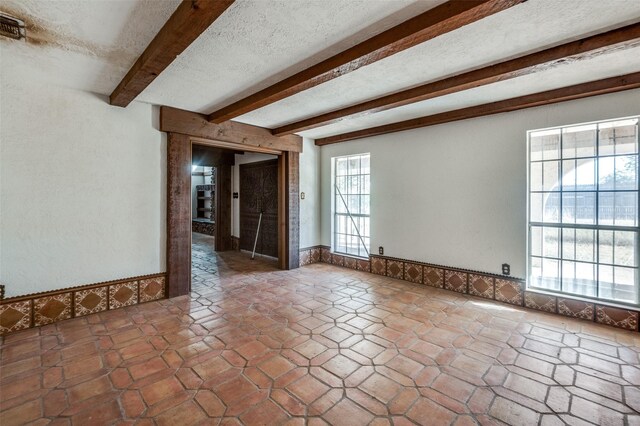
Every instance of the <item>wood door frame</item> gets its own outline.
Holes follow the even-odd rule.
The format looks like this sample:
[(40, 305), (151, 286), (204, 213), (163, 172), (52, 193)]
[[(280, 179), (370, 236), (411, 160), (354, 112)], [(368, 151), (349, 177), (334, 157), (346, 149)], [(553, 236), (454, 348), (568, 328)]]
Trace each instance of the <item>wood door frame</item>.
[[(166, 242), (167, 296), (174, 297), (189, 294), (191, 290), (191, 223), (192, 219), (191, 202), (191, 156), (193, 144), (204, 145), (247, 151), (278, 154), (278, 266), (283, 270), (299, 268), (299, 152), (258, 148), (254, 150), (249, 146), (200, 138), (178, 133), (167, 132), (167, 233)], [(230, 250), (231, 225), (230, 213), (226, 218), (220, 213), (227, 199), (230, 211), (231, 203), (230, 166), (226, 166), (228, 173), (229, 183), (225, 185), (226, 179), (221, 179), (220, 172), (221, 168), (217, 169), (216, 190), (216, 251)], [(224, 245), (227, 239), (230, 246)]]

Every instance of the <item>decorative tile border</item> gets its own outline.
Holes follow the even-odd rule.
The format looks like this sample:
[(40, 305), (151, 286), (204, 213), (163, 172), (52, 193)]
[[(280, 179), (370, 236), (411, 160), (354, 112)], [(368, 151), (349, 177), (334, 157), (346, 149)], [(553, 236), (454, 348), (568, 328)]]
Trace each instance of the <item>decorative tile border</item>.
[(4, 299), (0, 303), (0, 335), (54, 323), (71, 318), (78, 317), (165, 298), (166, 294), (166, 273), (149, 275), (62, 289), (48, 292), (38, 293)]
[(157, 276), (159, 277), (150, 278), (139, 280), (139, 303), (142, 303), (165, 298), (165, 280), (164, 276)]
[[(571, 298), (564, 295), (555, 295), (526, 291), (523, 279), (459, 268), (455, 268), (410, 260), (373, 255), (368, 260), (331, 253), (330, 248), (326, 246), (314, 246), (300, 251), (301, 266), (319, 262), (332, 264), (415, 283), (498, 301), (535, 310), (577, 318), (628, 330), (638, 331), (640, 323), (640, 312), (632, 308), (615, 307)], [(313, 251), (315, 257), (310, 256)]]
[(370, 256), (371, 268), (371, 272), (375, 274), (380, 275), (386, 276), (387, 272), (386, 264), (387, 260), (384, 258), (376, 256)]
[(468, 274), (466, 273), (453, 270), (445, 270), (445, 280), (444, 288), (448, 290), (455, 291), (461, 293), (468, 293), (468, 288), (467, 284), (468, 280)]
[(108, 288), (106, 285), (105, 287), (76, 291), (74, 295), (75, 316), (84, 316), (90, 314), (106, 311), (108, 308)]
[(423, 267), (421, 264), (409, 262), (404, 262), (404, 279), (411, 282), (419, 284), (423, 284)]
[(423, 269), (424, 273), (423, 272), (424, 279), (423, 281), (426, 285), (438, 288), (444, 288), (444, 278), (445, 270), (441, 268), (433, 267), (424, 265)]
[(553, 313), (557, 313), (557, 297), (545, 294), (529, 292), (527, 291), (525, 294), (525, 307), (532, 309)]
[(494, 299), (495, 294), (494, 289), (494, 278), (489, 276), (478, 274), (469, 274), (468, 289), (468, 293), (472, 295), (481, 297), (489, 299)]
[(594, 303), (587, 302), (568, 298), (564, 297), (558, 297), (557, 302), (557, 309), (559, 314), (572, 317), (589, 320), (594, 320)]
[(49, 324), (71, 318), (72, 304), (72, 293), (70, 292), (60, 294), (35, 298), (33, 304), (34, 325), (36, 327)]
[(638, 328), (639, 313), (635, 311), (611, 307), (599, 305), (596, 305), (596, 322), (630, 330), (637, 330)]
[(388, 259), (386, 263), (386, 275), (391, 278), (404, 279), (404, 262), (396, 260)]
[(3, 334), (23, 330), (31, 327), (33, 306), (33, 299), (0, 305), (0, 332)]
[(495, 300), (496, 300), (515, 305), (522, 306), (524, 297), (524, 283), (522, 283), (515, 281), (503, 279), (495, 279)]
[(109, 286), (109, 306), (113, 308), (119, 308), (134, 305), (138, 303), (138, 281), (133, 281), (131, 282), (116, 284)]

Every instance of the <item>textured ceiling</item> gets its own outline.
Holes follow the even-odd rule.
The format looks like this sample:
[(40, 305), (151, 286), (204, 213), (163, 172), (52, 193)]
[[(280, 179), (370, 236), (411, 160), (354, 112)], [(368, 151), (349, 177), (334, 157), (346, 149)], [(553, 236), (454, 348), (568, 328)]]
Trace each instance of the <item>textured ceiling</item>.
[[(138, 101), (177, 107), (202, 112), (210, 112), (280, 80), (443, 2), (439, 0), (238, 0), (138, 97)], [(266, 107), (241, 116), (236, 120), (266, 127), (274, 127), (390, 93), (628, 24), (640, 21), (640, 0), (530, 0), (524, 3)], [(1, 77), (12, 73), (33, 73), (42, 81), (106, 95), (110, 93), (175, 9), (180, 0), (43, 1), (37, 0), (3, 0), (0, 10), (27, 20), (29, 42), (0, 39)], [(635, 49), (605, 55), (578, 63), (572, 63), (539, 73), (366, 116), (347, 120), (301, 133), (311, 137), (321, 137), (556, 88), (640, 70), (640, 50)]]
[(34, 75), (43, 82), (103, 94), (110, 94), (115, 87), (174, 11), (181, 0), (131, 0), (95, 1), (71, 0), (67, 1), (51, 0), (1, 0), (0, 11), (24, 19), (27, 29), (27, 41), (18, 41), (0, 37), (0, 60), (2, 64), (0, 78), (13, 72), (22, 75), (26, 73)]

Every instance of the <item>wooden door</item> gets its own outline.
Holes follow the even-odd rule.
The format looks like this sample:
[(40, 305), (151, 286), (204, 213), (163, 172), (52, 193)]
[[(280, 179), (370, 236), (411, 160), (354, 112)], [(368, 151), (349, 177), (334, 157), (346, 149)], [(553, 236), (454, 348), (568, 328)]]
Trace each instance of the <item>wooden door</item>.
[(256, 249), (256, 253), (274, 257), (278, 257), (278, 174), (278, 164), (277, 159), (240, 165), (240, 249), (252, 251), (257, 231), (260, 213), (262, 212), (262, 216)]

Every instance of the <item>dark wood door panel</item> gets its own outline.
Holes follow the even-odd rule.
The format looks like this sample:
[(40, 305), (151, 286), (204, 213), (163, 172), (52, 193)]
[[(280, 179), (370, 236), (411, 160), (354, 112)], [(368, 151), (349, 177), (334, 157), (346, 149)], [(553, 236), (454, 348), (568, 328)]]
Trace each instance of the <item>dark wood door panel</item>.
[(240, 165), (240, 249), (252, 251), (261, 211), (263, 215), (255, 252), (270, 256), (277, 257), (278, 253), (277, 248), (278, 232), (277, 223), (278, 206), (277, 167), (277, 160), (267, 161)]

